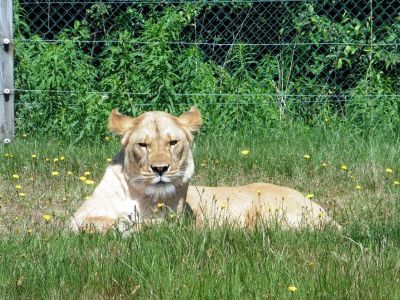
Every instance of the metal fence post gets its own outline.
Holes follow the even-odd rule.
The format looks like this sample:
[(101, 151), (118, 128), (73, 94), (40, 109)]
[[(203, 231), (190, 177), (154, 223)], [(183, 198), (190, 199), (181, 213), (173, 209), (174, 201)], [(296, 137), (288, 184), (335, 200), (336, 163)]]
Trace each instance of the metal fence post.
[(10, 141), (14, 134), (15, 127), (14, 126), (14, 85), (13, 54), (14, 50), (13, 39), (13, 0), (1, 0), (0, 3), (0, 141), (7, 143)]

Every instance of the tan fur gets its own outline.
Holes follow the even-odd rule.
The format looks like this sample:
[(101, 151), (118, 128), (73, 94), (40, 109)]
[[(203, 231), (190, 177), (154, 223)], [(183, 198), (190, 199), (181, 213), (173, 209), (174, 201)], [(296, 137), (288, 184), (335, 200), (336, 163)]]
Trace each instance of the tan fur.
[(192, 133), (198, 130), (202, 124), (200, 112), (193, 106), (189, 111), (177, 117), (164, 112), (147, 112), (135, 118), (128, 117), (112, 110), (109, 120), (109, 129), (121, 137), (122, 148), (106, 171), (103, 178), (90, 197), (78, 210), (71, 219), (71, 227), (74, 231), (83, 230), (93, 230), (104, 231), (112, 227), (123, 231), (139, 229), (142, 224), (154, 223), (164, 219), (166, 214), (180, 214), (186, 206), (193, 212), (198, 225), (220, 225), (227, 222), (240, 227), (252, 228), (259, 222), (268, 223), (277, 222), (284, 227), (295, 228), (306, 226), (316, 227), (322, 224), (333, 222), (319, 205), (307, 199), (299, 192), (289, 188), (263, 183), (257, 183), (239, 187), (204, 187), (188, 186), (194, 171), (194, 166), (191, 148), (193, 140)]
[(190, 186), (187, 195), (187, 203), (192, 210), (196, 217), (196, 221), (198, 225), (208, 225), (213, 226), (228, 223), (238, 227), (245, 227), (251, 229), (258, 223), (261, 224), (277, 225), (287, 228), (312, 227), (318, 227), (322, 225), (331, 224), (336, 227), (341, 227), (330, 219), (323, 208), (316, 203), (306, 198), (298, 191), (285, 187), (264, 183), (254, 183), (248, 185), (236, 187), (214, 187)]

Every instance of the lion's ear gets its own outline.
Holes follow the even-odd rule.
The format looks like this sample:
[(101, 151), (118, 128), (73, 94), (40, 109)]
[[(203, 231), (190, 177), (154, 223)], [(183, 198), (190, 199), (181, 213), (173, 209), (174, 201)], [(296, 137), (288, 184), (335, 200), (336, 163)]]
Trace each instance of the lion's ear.
[(118, 135), (123, 135), (125, 134), (135, 126), (135, 119), (120, 113), (115, 109), (114, 108), (111, 112), (108, 122), (108, 126), (109, 130)]
[(200, 111), (194, 106), (192, 106), (190, 110), (184, 113), (178, 117), (179, 120), (181, 124), (185, 126), (192, 132), (196, 132), (201, 128), (202, 124), (202, 119)]

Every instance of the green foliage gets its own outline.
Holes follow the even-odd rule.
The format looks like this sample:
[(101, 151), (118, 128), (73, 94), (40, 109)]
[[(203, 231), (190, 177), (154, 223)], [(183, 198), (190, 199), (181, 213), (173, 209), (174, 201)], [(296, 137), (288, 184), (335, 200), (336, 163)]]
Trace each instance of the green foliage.
[[(76, 47), (76, 42), (70, 40), (65, 36), (60, 36), (62, 43), (43, 43), (41, 39), (37, 38), (31, 43), (20, 43), (17, 48), (18, 62), (16, 70), (17, 75), (16, 82), (17, 86), (23, 85), (26, 89), (33, 91), (22, 93), (18, 100), (18, 127), (24, 131), (33, 131), (38, 128), (42, 131), (52, 134), (60, 134), (72, 137), (88, 135), (96, 123), (89, 123), (87, 119), (92, 118), (91, 114), (98, 112), (102, 107), (101, 96), (86, 93), (92, 91), (95, 87), (97, 71), (91, 62), (92, 58)], [(68, 93), (63, 91), (79, 91), (75, 93)], [(47, 90), (60, 92), (46, 92)], [(96, 117), (105, 117), (100, 115)]]
[[(391, 23), (372, 28), (370, 18), (358, 19), (345, 9), (340, 17), (333, 18), (317, 9), (315, 3), (307, 2), (285, 7), (284, 21), (276, 33), (281, 37), (292, 36), (289, 45), (266, 47), (247, 45), (239, 40), (223, 54), (209, 55), (200, 45), (180, 43), (193, 40), (188, 30), (204, 12), (223, 8), (223, 4), (191, 3), (176, 5), (168, 4), (156, 6), (141, 4), (125, 8), (115, 15), (112, 6), (102, 3), (93, 4), (87, 11), (85, 19), (74, 22), (73, 28), (61, 31), (55, 38), (61, 42), (49, 43), (36, 36), (31, 36), (23, 12), (16, 2), (16, 36), (32, 38), (31, 42), (19, 42), (16, 47), (16, 86), (21, 89), (35, 91), (17, 93), (17, 129), (80, 139), (84, 137), (94, 138), (106, 134), (105, 121), (111, 108), (117, 108), (122, 112), (134, 115), (150, 109), (166, 110), (177, 115), (195, 103), (203, 111), (207, 131), (223, 133), (227, 130), (272, 128), (281, 126), (283, 122), (299, 122), (308, 126), (338, 126), (343, 122), (361, 130), (367, 130), (379, 124), (394, 129), (399, 126), (398, 90), (400, 54), (395, 46), (384, 46), (400, 38), (400, 17), (393, 19)], [(252, 3), (234, 4), (237, 11), (251, 9)], [(104, 27), (111, 15), (114, 19), (112, 30)], [(84, 42), (90, 40), (106, 40), (106, 43)]]
[(395, 91), (392, 90), (393, 86), (392, 79), (384, 76), (383, 72), (372, 70), (372, 77), (367, 79), (361, 80), (359, 84), (351, 91), (351, 99), (346, 104), (346, 111), (351, 124), (360, 124), (358, 129), (368, 129), (380, 126), (383, 121), (391, 125), (393, 130), (400, 130), (400, 104), (398, 100), (395, 96)]

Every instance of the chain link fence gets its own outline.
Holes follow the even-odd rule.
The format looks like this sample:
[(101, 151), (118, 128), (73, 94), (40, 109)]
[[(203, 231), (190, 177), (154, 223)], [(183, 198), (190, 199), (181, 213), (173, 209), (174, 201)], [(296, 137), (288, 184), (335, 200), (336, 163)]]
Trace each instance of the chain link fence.
[(43, 114), (58, 115), (56, 127), (63, 120), (71, 126), (78, 126), (80, 118), (68, 120), (69, 116), (79, 110), (85, 110), (84, 120), (97, 122), (96, 116), (106, 115), (112, 107), (118, 107), (125, 112), (135, 114), (143, 110), (162, 109), (177, 113), (195, 102), (203, 110), (210, 125), (228, 124), (232, 130), (246, 123), (255, 122), (261, 126), (290, 118), (307, 122), (326, 122), (343, 117), (359, 125), (383, 123), (399, 124), (400, 70), (400, 1), (311, 0), (205, 1), (132, 1), (22, 0), (15, 4), (16, 58), (16, 94), (18, 119), (25, 122), (24, 129), (42, 124)]

